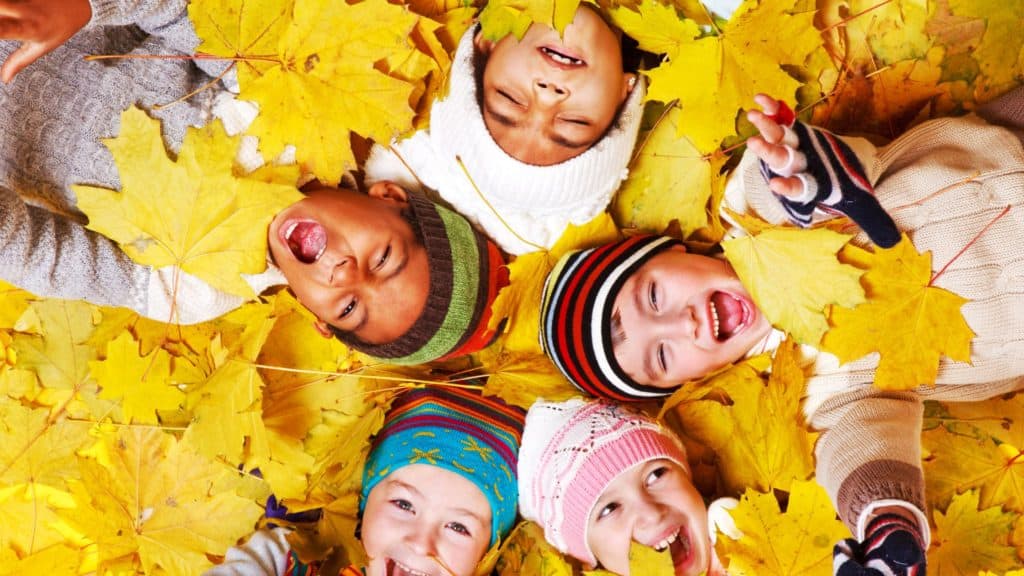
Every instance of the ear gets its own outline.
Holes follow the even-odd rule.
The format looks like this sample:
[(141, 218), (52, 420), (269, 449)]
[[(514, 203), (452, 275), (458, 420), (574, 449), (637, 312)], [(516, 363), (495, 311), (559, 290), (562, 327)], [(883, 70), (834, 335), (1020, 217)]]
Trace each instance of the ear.
[(621, 102), (624, 102), (629, 96), (640, 80), (637, 73), (628, 72), (623, 74)]
[(489, 56), (494, 46), (494, 42), (485, 38), (482, 29), (474, 36), (473, 42), (476, 50), (480, 53), (486, 56)]
[(405, 205), (408, 201), (408, 194), (406, 190), (394, 182), (388, 181), (381, 181), (373, 184), (367, 192), (368, 196), (381, 200)]
[(669, 250), (674, 250), (682, 252), (687, 252), (686, 246), (683, 244), (677, 244), (670, 247)]
[(326, 322), (318, 318), (313, 324), (313, 326), (322, 337), (326, 338), (332, 338), (334, 335), (329, 326)]

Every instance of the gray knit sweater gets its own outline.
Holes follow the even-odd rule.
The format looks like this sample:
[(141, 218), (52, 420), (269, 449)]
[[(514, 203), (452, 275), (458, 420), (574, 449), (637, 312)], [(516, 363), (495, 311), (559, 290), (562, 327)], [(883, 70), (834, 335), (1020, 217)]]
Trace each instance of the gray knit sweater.
[[(157, 294), (170, 284), (168, 270), (161, 274), (131, 261), (112, 241), (83, 227), (70, 184), (88, 184), (117, 189), (120, 184), (112, 156), (99, 139), (118, 135), (121, 111), (137, 104), (162, 121), (165, 143), (170, 151), (177, 152), (187, 126), (203, 124), (209, 117), (210, 104), (221, 87), (155, 112), (151, 106), (173, 102), (209, 80), (225, 66), (216, 61), (197, 64), (183, 59), (121, 59), (86, 62), (83, 57), (94, 54), (135, 54), (192, 55), (199, 42), (186, 13), (187, 0), (90, 0), (93, 14), (91, 22), (60, 47), (29, 66), (8, 85), (0, 87), (0, 263), (0, 278), (41, 296), (79, 299), (102, 305), (127, 306), (145, 315), (166, 320), (168, 294)], [(187, 323), (209, 319), (240, 304), (242, 299), (217, 292), (189, 277), (184, 284), (195, 290), (177, 292), (182, 313), (176, 320)], [(18, 47), (16, 42), (0, 41), (0, 58), (5, 58)]]

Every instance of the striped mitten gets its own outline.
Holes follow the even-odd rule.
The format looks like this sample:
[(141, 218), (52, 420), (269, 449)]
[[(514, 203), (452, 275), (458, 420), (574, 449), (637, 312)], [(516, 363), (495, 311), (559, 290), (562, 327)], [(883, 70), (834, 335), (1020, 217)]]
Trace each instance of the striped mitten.
[(834, 576), (926, 576), (926, 557), (922, 539), (918, 527), (914, 522), (896, 514), (884, 514), (875, 518), (869, 523), (864, 542), (858, 542), (853, 539), (848, 539), (836, 544), (833, 554)]
[(759, 164), (766, 181), (774, 177), (798, 177), (803, 183), (804, 193), (798, 197), (787, 197), (776, 195), (786, 210), (791, 221), (802, 227), (810, 226), (814, 210), (820, 208), (847, 216), (861, 228), (876, 245), (887, 249), (900, 241), (900, 233), (892, 219), (876, 199), (873, 189), (860, 162), (848, 145), (831, 133), (796, 120), (794, 112), (784, 103), (780, 103), (779, 111), (769, 117), (782, 126), (785, 134), (780, 144), (784, 145), (789, 153), (787, 165), (773, 169), (763, 161)]

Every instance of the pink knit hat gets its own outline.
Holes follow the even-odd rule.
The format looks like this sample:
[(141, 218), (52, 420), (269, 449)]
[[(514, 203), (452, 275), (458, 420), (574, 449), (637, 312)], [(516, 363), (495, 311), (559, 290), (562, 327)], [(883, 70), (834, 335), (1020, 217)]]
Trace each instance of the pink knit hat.
[(561, 403), (536, 402), (528, 412), (518, 460), (519, 504), (521, 516), (543, 527), (546, 540), (562, 552), (592, 565), (598, 563), (588, 544), (588, 520), (600, 496), (611, 482), (632, 467), (655, 459), (666, 458), (687, 469), (686, 456), (677, 439), (654, 420), (607, 401), (574, 399)]

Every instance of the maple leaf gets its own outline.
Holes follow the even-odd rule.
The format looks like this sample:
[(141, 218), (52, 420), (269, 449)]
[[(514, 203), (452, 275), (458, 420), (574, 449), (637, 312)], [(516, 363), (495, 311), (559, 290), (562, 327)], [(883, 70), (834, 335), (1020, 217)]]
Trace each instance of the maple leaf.
[[(664, 7), (655, 0), (646, 0), (640, 5), (638, 18), (630, 11), (621, 9), (612, 11), (613, 20), (628, 34), (638, 40), (642, 49), (654, 51), (665, 50), (667, 61), (652, 70), (642, 72), (652, 81), (646, 98), (664, 102), (679, 101), (683, 114), (678, 126), (680, 135), (689, 138), (698, 150), (707, 153), (718, 147), (723, 139), (736, 133), (735, 120), (739, 110), (754, 107), (753, 96), (758, 93), (768, 93), (784, 100), (791, 100), (801, 83), (784, 71), (782, 65), (800, 66), (823, 43), (813, 24), (813, 12), (789, 14), (794, 0), (766, 0), (744, 3), (716, 35), (702, 36), (700, 28), (692, 20), (680, 26), (671, 22), (679, 19), (672, 8)], [(648, 32), (648, 26), (656, 27), (656, 31)]]
[(43, 553), (48, 549), (62, 544), (73, 531), (58, 514), (58, 510), (74, 507), (70, 494), (63, 490), (58, 490), (44, 484), (18, 484), (0, 489), (0, 549), (9, 547), (19, 552), (24, 558)]
[(1020, 512), (1024, 511), (1024, 456), (1020, 449), (1024, 444), (1024, 396), (1018, 395), (1008, 399), (992, 399), (984, 402), (952, 403), (944, 405), (952, 419), (947, 424), (925, 432), (922, 437), (922, 445), (931, 454), (924, 462), (928, 499), (933, 508), (944, 509), (956, 494), (972, 489), (978, 492), (981, 506), (986, 508), (1001, 505), (1008, 509)]
[(502, 544), (499, 554), (495, 573), (499, 576), (533, 575), (538, 576), (572, 576), (574, 573), (572, 565), (551, 545), (546, 541), (541, 527), (533, 522), (521, 521), (512, 531)]
[(936, 511), (934, 515), (936, 530), (928, 555), (928, 568), (938, 574), (977, 574), (982, 570), (1005, 571), (1018, 566), (1014, 548), (1007, 544), (1016, 515), (1002, 511), (998, 506), (979, 511), (979, 494), (974, 490), (954, 497), (945, 513)]
[(100, 398), (122, 399), (122, 413), (125, 421), (157, 424), (157, 410), (170, 410), (179, 407), (184, 399), (184, 394), (171, 383), (171, 356), (164, 350), (159, 348), (144, 356), (139, 355), (139, 343), (126, 331), (107, 345), (107, 356), (103, 361), (90, 361), (90, 372), (101, 388)]
[(490, 0), (485, 5), (479, 17), (484, 35), (489, 40), (497, 41), (513, 33), (520, 40), (532, 24), (537, 23), (555, 29), (561, 34), (567, 25), (573, 21), (581, 0)]
[(673, 220), (677, 220), (684, 238), (698, 229), (709, 225), (708, 201), (711, 197), (713, 188), (722, 186), (725, 180), (719, 175), (727, 157), (717, 152), (709, 156), (700, 153), (688, 140), (679, 138), (677, 129), (682, 113), (676, 106), (668, 108), (660, 121), (647, 136), (633, 160), (629, 177), (617, 193), (612, 203), (611, 212), (621, 227), (658, 232), (665, 230)]
[[(266, 266), (266, 230), (273, 216), (283, 208), (301, 199), (301, 195), (294, 187), (239, 178), (233, 175), (232, 166), (237, 139), (228, 137), (218, 121), (202, 129), (189, 128), (176, 161), (172, 161), (165, 151), (158, 122), (135, 107), (122, 113), (120, 135), (105, 141), (119, 169), (122, 192), (87, 186), (72, 186), (78, 196), (78, 207), (90, 217), (89, 227), (115, 240), (131, 258), (142, 264), (155, 267), (177, 266), (221, 290), (251, 298), (256, 295), (239, 274), (262, 272)], [(172, 211), (165, 210), (167, 206), (188, 207)]]
[(862, 271), (838, 261), (835, 254), (851, 237), (823, 229), (806, 230), (787, 228), (772, 228), (753, 236), (740, 237), (724, 241), (722, 245), (725, 255), (763, 314), (777, 327), (787, 332), (798, 341), (813, 345), (818, 343), (828, 328), (824, 309), (830, 304), (838, 303), (851, 307), (863, 301), (864, 293), (859, 281)]
[(261, 110), (248, 132), (259, 137), (262, 151), (274, 157), (289, 144), (296, 145), (296, 159), (323, 182), (338, 183), (344, 170), (356, 167), (349, 140), (350, 131), (383, 143), (412, 127), (413, 111), (408, 103), (414, 87), (402, 80), (388, 76), (375, 68), (375, 62), (399, 57), (414, 50), (408, 39), (418, 17), (401, 7), (379, 0), (370, 0), (355, 4), (339, 3), (328, 0), (231, 0), (204, 0), (190, 3), (189, 12), (202, 43), (198, 51), (243, 61), (238, 70), (241, 98), (256, 101)]
[(720, 557), (726, 560), (728, 573), (735, 576), (755, 575), (760, 576), (803, 574), (832, 574), (832, 548), (837, 541), (850, 536), (848, 529), (835, 517), (835, 512), (823, 488), (813, 481), (797, 481), (792, 484), (786, 511), (781, 513), (778, 502), (772, 493), (760, 493), (750, 489), (745, 492), (739, 505), (729, 512), (743, 536), (738, 541), (720, 533), (715, 547)]
[(824, 29), (828, 31), (827, 43), (834, 54), (841, 54), (846, 65), (853, 65), (865, 61), (878, 62), (882, 66), (905, 60), (922, 58), (933, 44), (925, 30), (925, 23), (929, 18), (927, 1), (917, 0), (894, 2), (878, 2), (874, 0), (827, 0), (820, 3), (818, 14)]
[(168, 574), (186, 576), (200, 573), (211, 564), (206, 555), (221, 554), (245, 535), (252, 532), (254, 524), (262, 511), (253, 501), (240, 497), (227, 487), (236, 475), (228, 466), (201, 457), (187, 441), (178, 441), (161, 430), (132, 428), (121, 431), (100, 440), (104, 456), (100, 459), (81, 458), (82, 484), (74, 492), (78, 506), (74, 518), (98, 545), (100, 565), (123, 556), (137, 556), (147, 573), (155, 573), (158, 567)]
[(1024, 40), (1020, 33), (1020, 23), (1024, 18), (1024, 6), (1017, 2), (1001, 2), (997, 0), (948, 0), (949, 7), (954, 15), (986, 19), (986, 29), (980, 44), (972, 53), (973, 58), (977, 61), (985, 77), (979, 88), (990, 98), (1019, 83), (1021, 74), (1024, 69)]
[(490, 329), (495, 330), (503, 320), (507, 318), (506, 333), (501, 344), (502, 348), (510, 351), (542, 354), (539, 342), (540, 310), (544, 283), (548, 274), (561, 256), (572, 250), (592, 247), (617, 240), (619, 236), (614, 223), (608, 213), (601, 213), (589, 222), (581, 226), (570, 224), (558, 241), (549, 251), (538, 251), (518, 256), (509, 266), (510, 284), (499, 292), (492, 306)]
[(682, 435), (714, 451), (718, 459), (718, 471), (725, 491), (729, 493), (739, 492), (749, 486), (763, 491), (772, 488), (787, 490), (792, 482), (810, 477), (814, 469), (812, 449), (816, 435), (808, 432), (801, 422), (800, 402), (804, 387), (803, 373), (797, 364), (797, 345), (787, 341), (778, 350), (772, 364), (772, 374), (766, 381), (749, 364), (724, 372), (705, 385), (721, 393), (704, 395), (701, 399), (681, 403), (675, 409)]
[(79, 549), (62, 544), (56, 544), (40, 550), (23, 558), (5, 558), (0, 553), (0, 576), (19, 576), (25, 574), (45, 574), (49, 576), (76, 576), (80, 573), (78, 567), (81, 562), (82, 553)]
[(0, 329), (14, 328), (15, 324), (22, 314), (27, 309), (29, 302), (35, 298), (29, 293), (4, 282), (0, 281)]
[(965, 362), (970, 361), (970, 343), (974, 335), (959, 311), (966, 299), (943, 289), (932, 286), (931, 253), (920, 254), (905, 235), (900, 243), (889, 249), (877, 249), (870, 268), (865, 274), (863, 280), (869, 300), (853, 309), (833, 307), (830, 316), (831, 327), (821, 342), (821, 348), (834, 354), (843, 362), (850, 362), (876, 350), (881, 355), (874, 383), (880, 389), (910, 389), (922, 385), (934, 385), (941, 355)]
[(11, 486), (21, 484), (41, 484), (64, 490), (67, 480), (77, 478), (77, 467), (74, 461), (74, 453), (87, 442), (87, 425), (67, 421), (62, 418), (54, 419), (47, 408), (30, 409), (13, 402), (0, 403), (0, 478), (0, 486)]
[(492, 347), (480, 352), (480, 359), (490, 374), (484, 389), (485, 394), (498, 396), (507, 403), (527, 409), (540, 397), (550, 402), (564, 401), (579, 394), (579, 390), (571, 384), (544, 354), (527, 354), (511, 352), (506, 350), (496, 350)]

